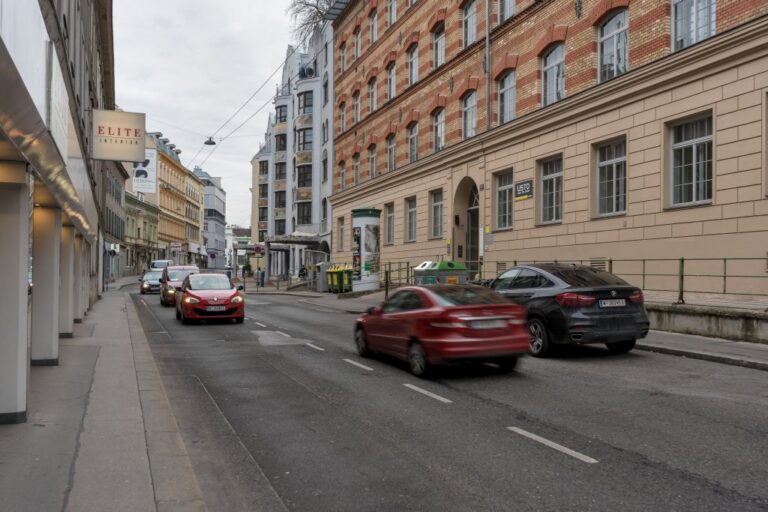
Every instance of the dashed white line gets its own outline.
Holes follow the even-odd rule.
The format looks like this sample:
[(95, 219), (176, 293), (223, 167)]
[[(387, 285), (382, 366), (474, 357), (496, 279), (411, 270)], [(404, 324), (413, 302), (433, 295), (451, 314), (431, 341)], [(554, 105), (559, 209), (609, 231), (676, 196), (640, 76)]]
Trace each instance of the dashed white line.
[(359, 363), (353, 360), (349, 359), (342, 359), (346, 362), (353, 365), (365, 370), (370, 371), (374, 371), (374, 369), (365, 365)]
[(254, 323), (259, 326), (263, 328), (266, 328), (267, 326), (265, 324), (258, 322), (254, 320)]
[(280, 331), (275, 331), (275, 333), (279, 334), (285, 337), (292, 337), (288, 334)]
[(440, 401), (444, 403), (452, 403), (452, 400), (443, 397), (439, 395), (433, 393), (424, 389), (411, 384), (406, 383), (404, 386), (410, 389), (425, 395), (436, 400)]
[(325, 351), (325, 349), (309, 342), (307, 342), (306, 345), (316, 350), (321, 351)]
[(531, 439), (570, 456), (587, 463), (593, 464), (598, 462), (598, 460), (585, 455), (542, 437), (517, 427), (507, 427), (507, 429), (514, 432)]

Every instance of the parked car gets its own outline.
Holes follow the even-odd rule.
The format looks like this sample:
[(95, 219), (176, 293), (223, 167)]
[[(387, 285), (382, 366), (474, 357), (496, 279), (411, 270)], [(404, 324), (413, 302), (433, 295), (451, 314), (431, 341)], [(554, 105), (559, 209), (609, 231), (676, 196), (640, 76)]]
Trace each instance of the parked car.
[(176, 304), (176, 318), (185, 324), (192, 320), (221, 319), (234, 319), (238, 324), (244, 321), (245, 300), (242, 286), (235, 287), (226, 275), (211, 273), (196, 273), (188, 275), (177, 289)]
[(161, 270), (168, 266), (170, 266), (174, 264), (173, 260), (154, 260), (150, 262), (150, 266), (149, 270)]
[(140, 293), (142, 294), (158, 292), (160, 291), (160, 280), (162, 276), (162, 271), (157, 270), (155, 271), (150, 271), (146, 272), (143, 276), (139, 278), (140, 284)]
[(647, 336), (649, 325), (642, 291), (617, 276), (606, 271), (583, 265), (547, 263), (514, 267), (501, 274), (489, 285), (492, 289), (526, 308), (531, 338), (531, 353), (536, 356), (545, 356), (555, 344), (570, 344), (604, 343), (612, 353), (625, 353), (633, 349), (637, 339)]
[(401, 288), (379, 307), (371, 308), (357, 319), (354, 333), (357, 350), (361, 356), (367, 356), (374, 352), (388, 354), (408, 362), (412, 373), (420, 377), (428, 376), (433, 365), (467, 361), (494, 362), (504, 369), (510, 370), (515, 367), (518, 357), (528, 353), (529, 343), (525, 310), (487, 288), (471, 285), (432, 285)]
[(160, 281), (160, 303), (164, 306), (170, 306), (176, 303), (175, 295), (177, 288), (189, 274), (199, 272), (198, 266), (183, 265), (181, 266), (166, 266), (163, 271)]

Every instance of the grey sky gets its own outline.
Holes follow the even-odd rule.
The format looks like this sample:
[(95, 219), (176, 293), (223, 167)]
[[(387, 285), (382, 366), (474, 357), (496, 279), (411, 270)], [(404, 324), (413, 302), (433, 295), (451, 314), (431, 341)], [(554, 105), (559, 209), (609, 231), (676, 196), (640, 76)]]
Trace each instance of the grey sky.
[[(185, 166), (199, 150), (207, 135), (211, 135), (257, 88), (282, 62), (291, 37), (289, 16), (285, 12), (288, 1), (240, 0), (115, 0), (113, 14), (117, 103), (123, 110), (147, 113), (147, 131), (160, 131), (182, 150), (181, 159)], [(227, 222), (250, 227), (251, 159), (262, 140), (268, 114), (272, 110), (269, 105), (229, 139), (221, 143), (202, 168), (214, 176), (221, 176), (227, 195)], [(234, 120), (220, 131), (215, 138), (228, 134), (274, 95), (278, 73)], [(213, 148), (206, 146), (195, 161), (199, 164)]]

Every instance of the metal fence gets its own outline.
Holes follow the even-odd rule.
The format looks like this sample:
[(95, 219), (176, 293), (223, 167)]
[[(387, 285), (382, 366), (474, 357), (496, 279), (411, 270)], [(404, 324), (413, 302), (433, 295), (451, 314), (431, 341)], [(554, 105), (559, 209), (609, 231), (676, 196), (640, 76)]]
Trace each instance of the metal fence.
[[(587, 265), (606, 270), (647, 291), (670, 292), (676, 293), (678, 302), (684, 303), (686, 293), (700, 293), (722, 295), (768, 296), (768, 257), (684, 258), (649, 258), (570, 260), (551, 260), (499, 262), (464, 262), (467, 267), (478, 269), (469, 272), (468, 279), (480, 281), (492, 279), (512, 266), (542, 263), (558, 263)], [(411, 262), (391, 261), (383, 263), (382, 270), (383, 285), (395, 287), (414, 283), (414, 266)], [(431, 261), (438, 261), (442, 258), (438, 257)]]

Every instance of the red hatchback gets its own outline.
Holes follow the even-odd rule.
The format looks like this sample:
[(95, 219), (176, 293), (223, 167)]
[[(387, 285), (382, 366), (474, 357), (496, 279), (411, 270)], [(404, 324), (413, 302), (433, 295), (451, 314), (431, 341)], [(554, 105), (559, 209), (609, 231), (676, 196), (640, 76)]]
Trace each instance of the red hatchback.
[(241, 324), (244, 320), (244, 313), (245, 299), (242, 293), (243, 286), (234, 287), (228, 277), (222, 274), (206, 273), (189, 274), (177, 289), (176, 298), (176, 316), (184, 325), (191, 320), (232, 319)]
[(412, 373), (420, 377), (426, 377), (432, 365), (465, 361), (492, 362), (509, 371), (515, 367), (518, 357), (529, 352), (529, 336), (525, 309), (509, 301), (495, 292), (484, 287), (468, 285), (437, 285), (401, 288), (379, 307), (371, 308), (357, 319), (355, 330), (355, 340), (358, 352), (362, 357), (374, 352), (386, 353), (408, 362)]

